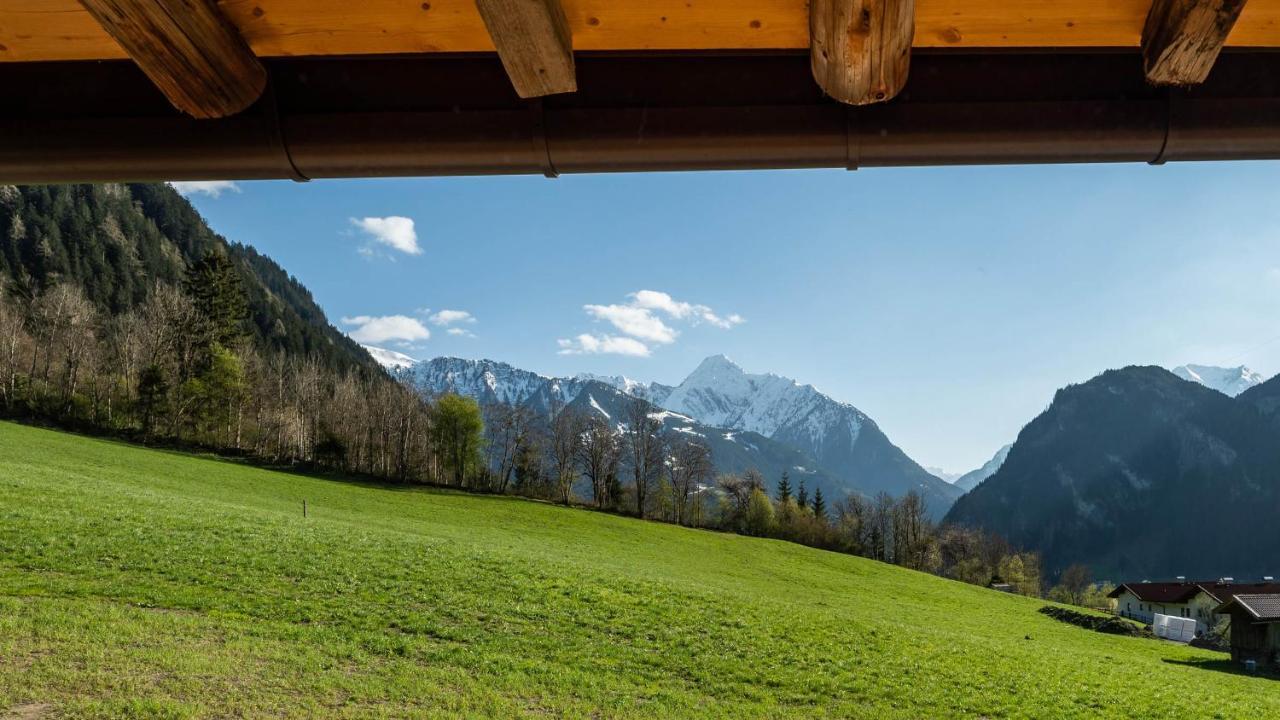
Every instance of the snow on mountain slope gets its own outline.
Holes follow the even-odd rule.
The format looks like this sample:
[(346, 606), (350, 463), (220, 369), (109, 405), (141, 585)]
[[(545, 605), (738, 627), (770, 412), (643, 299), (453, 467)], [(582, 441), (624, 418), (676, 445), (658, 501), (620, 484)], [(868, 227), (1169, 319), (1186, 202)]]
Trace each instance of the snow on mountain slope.
[(380, 365), (389, 370), (394, 370), (411, 367), (419, 361), (402, 353), (377, 347), (366, 345), (361, 345)]
[(541, 412), (549, 412), (553, 405), (566, 405), (578, 396), (582, 388), (592, 381), (574, 378), (553, 378), (517, 368), (506, 363), (489, 360), (471, 360), (448, 357), (438, 357), (398, 371), (397, 376), (423, 394), (428, 396), (451, 392), (474, 398), (482, 404), (501, 403), (515, 405), (528, 405)]
[(555, 405), (572, 405), (609, 416), (615, 423), (621, 418), (621, 403), (634, 396), (649, 401), (672, 432), (703, 436), (711, 440), (718, 470), (732, 473), (755, 465), (773, 482), (772, 473), (813, 474), (813, 484), (826, 484), (824, 491), (857, 492), (870, 496), (883, 491), (898, 498), (912, 490), (922, 493), (932, 516), (941, 517), (962, 492), (924, 470), (887, 439), (873, 421), (849, 404), (836, 402), (813, 388), (776, 375), (748, 375), (722, 355), (705, 360), (683, 383), (673, 388), (655, 383), (648, 385), (620, 376), (579, 375), (571, 378), (551, 378), (495, 361), (436, 358), (396, 372), (398, 376), (426, 395), (454, 392), (475, 398), (482, 404), (500, 403), (528, 405), (545, 414)]
[(956, 479), (954, 484), (965, 492), (969, 492), (976, 486), (999, 470), (1005, 461), (1013, 444), (1009, 444), (1002, 447), (992, 458), (979, 468), (963, 475)]
[(749, 374), (723, 355), (709, 357), (662, 401), (663, 407), (683, 413), (709, 425), (753, 432), (791, 446), (815, 458), (824, 468), (838, 476), (849, 478), (870, 493), (883, 491), (898, 497), (913, 489), (923, 494), (932, 511), (944, 512), (962, 491), (925, 471), (890, 441), (872, 420), (851, 404), (836, 401), (812, 387), (775, 374)]
[(748, 374), (724, 355), (716, 355), (707, 358), (678, 386), (668, 395), (662, 406), (688, 414), (708, 424), (751, 431), (770, 437), (783, 428), (804, 427), (813, 442), (819, 442), (824, 434), (831, 431), (833, 423), (842, 424), (854, 442), (866, 417), (851, 405), (835, 402), (809, 385), (802, 385), (791, 379), (772, 374)]
[(1173, 368), (1173, 373), (1184, 380), (1198, 383), (1231, 397), (1235, 397), (1252, 387), (1263, 383), (1266, 378), (1245, 366), (1230, 368), (1189, 364)]

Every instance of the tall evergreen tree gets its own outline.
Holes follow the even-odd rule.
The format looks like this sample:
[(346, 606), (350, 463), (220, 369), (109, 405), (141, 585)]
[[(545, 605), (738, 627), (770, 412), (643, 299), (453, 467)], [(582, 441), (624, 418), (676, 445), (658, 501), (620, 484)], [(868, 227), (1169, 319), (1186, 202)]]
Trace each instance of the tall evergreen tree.
[(248, 317), (248, 305), (239, 274), (233, 263), (221, 252), (211, 252), (189, 268), (186, 274), (186, 288), (200, 316), (206, 341), (211, 344), (215, 343), (225, 348), (233, 348), (246, 334), (245, 322)]
[(799, 481), (799, 487), (796, 498), (797, 504), (801, 508), (808, 506), (809, 500), (809, 496), (803, 478)]
[(789, 475), (785, 470), (781, 476), (780, 480), (777, 487), (777, 500), (781, 503), (786, 503), (792, 496), (792, 490), (789, 479)]
[(821, 487), (816, 487), (814, 495), (812, 505), (814, 516), (819, 519), (826, 519), (826, 506)]

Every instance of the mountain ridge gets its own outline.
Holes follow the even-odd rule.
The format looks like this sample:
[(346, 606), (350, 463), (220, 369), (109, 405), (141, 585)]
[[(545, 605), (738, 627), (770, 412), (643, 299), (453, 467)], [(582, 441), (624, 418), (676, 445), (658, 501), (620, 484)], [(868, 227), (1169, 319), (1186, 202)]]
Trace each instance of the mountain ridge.
[(1280, 426), (1257, 405), (1280, 394), (1280, 384), (1274, 379), (1237, 398), (1180, 378), (1164, 368), (1133, 366), (1106, 372), (1058, 391), (1048, 408), (1023, 428), (1001, 468), (955, 503), (945, 520), (995, 531), (1019, 547), (1041, 551), (1050, 574), (1078, 561), (1093, 567), (1096, 576), (1117, 581), (1143, 577), (1275, 575), (1274, 558), (1280, 554), (1280, 535), (1252, 530), (1271, 526), (1273, 509), (1280, 500)]
[[(797, 385), (809, 402), (832, 413), (832, 407), (852, 415), (828, 414), (829, 425), (815, 424), (812, 405), (806, 412), (788, 413), (785, 408), (775, 408), (774, 416), (785, 420), (770, 426), (765, 412), (758, 422), (723, 426), (686, 407), (670, 406), (679, 388), (705, 387), (705, 381), (729, 374), (729, 382), (742, 382), (744, 373), (723, 356), (711, 356), (680, 385), (645, 384), (620, 376), (577, 375), (563, 378), (549, 377), (494, 360), (467, 360), (459, 358), (430, 358), (395, 374), (423, 394), (454, 392), (476, 398), (481, 404), (500, 403), (526, 405), (547, 414), (554, 405), (572, 405), (589, 385), (603, 396), (605, 387), (623, 397), (636, 397), (693, 421), (706, 436), (730, 442), (748, 432), (756, 438), (754, 450), (745, 451), (739, 446), (720, 446), (734, 462), (716, 462), (735, 471), (746, 469), (752, 452), (762, 457), (759, 468), (773, 485), (784, 469), (794, 476), (812, 475), (828, 494), (856, 492), (870, 497), (882, 491), (898, 497), (913, 489), (923, 495), (931, 515), (939, 519), (962, 492), (923, 470), (885, 438), (873, 422), (850, 405), (837, 403), (812, 388), (775, 375), (771, 382)], [(813, 453), (814, 447), (843, 462), (840, 469)], [(807, 422), (796, 429), (787, 423), (796, 416)], [(860, 436), (865, 444), (851, 452)], [(854, 456), (841, 458), (841, 449)], [(824, 432), (837, 438), (830, 442)], [(773, 430), (773, 436), (758, 430)]]

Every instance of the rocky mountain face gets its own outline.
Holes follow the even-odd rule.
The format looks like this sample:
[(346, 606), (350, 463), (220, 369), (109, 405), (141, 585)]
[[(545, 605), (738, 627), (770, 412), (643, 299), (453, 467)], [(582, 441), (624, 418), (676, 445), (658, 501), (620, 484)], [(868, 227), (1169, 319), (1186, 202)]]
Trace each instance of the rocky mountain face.
[(1234, 399), (1156, 367), (1131, 367), (1104, 373), (1087, 382), (1059, 390), (1049, 408), (1023, 429), (999, 470), (959, 500), (947, 515), (947, 521), (991, 529), (1022, 547), (1041, 551), (1050, 574), (1075, 561), (1091, 565), (1097, 577), (1118, 581), (1176, 576), (1243, 577), (1280, 573), (1280, 533), (1275, 530), (1275, 515), (1280, 506), (1280, 428), (1274, 415), (1280, 404), (1280, 387), (1274, 379)]
[(1229, 368), (1190, 364), (1174, 368), (1172, 373), (1185, 380), (1198, 383), (1232, 397), (1236, 397), (1247, 390), (1264, 382), (1264, 377), (1245, 366)]
[(546, 413), (555, 404), (576, 405), (621, 418), (621, 406), (631, 398), (641, 398), (670, 413), (663, 420), (675, 431), (703, 436), (711, 446), (718, 470), (735, 473), (755, 466), (774, 484), (784, 470), (792, 476), (793, 484), (802, 478), (834, 499), (854, 491), (870, 496), (882, 491), (898, 497), (913, 489), (923, 494), (931, 514), (940, 518), (962, 492), (927, 472), (891, 443), (871, 420), (852, 406), (834, 401), (811, 387), (774, 375), (748, 375), (722, 355), (706, 359), (683, 383), (676, 387), (642, 383), (620, 376), (581, 375), (570, 378), (551, 378), (490, 360), (430, 359), (397, 373), (425, 395), (454, 392), (476, 398), (481, 404), (500, 403), (527, 405)]
[(913, 490), (922, 493), (931, 510), (942, 512), (963, 492), (926, 471), (887, 438), (874, 421), (855, 407), (835, 400), (812, 387), (775, 374), (750, 374), (722, 355), (705, 359), (697, 369), (658, 403), (710, 425), (754, 432), (804, 452), (832, 474), (847, 478), (869, 495), (884, 491), (896, 497)]

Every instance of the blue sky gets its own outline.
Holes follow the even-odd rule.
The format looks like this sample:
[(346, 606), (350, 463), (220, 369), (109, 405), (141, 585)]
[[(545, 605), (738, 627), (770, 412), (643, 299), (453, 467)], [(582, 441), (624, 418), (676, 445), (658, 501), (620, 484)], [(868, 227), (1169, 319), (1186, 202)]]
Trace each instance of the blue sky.
[(418, 358), (446, 355), (493, 358), (547, 374), (609, 373), (676, 384), (707, 355), (723, 352), (751, 372), (770, 371), (796, 378), (864, 410), (917, 462), (960, 472), (978, 466), (1048, 404), (1057, 388), (1127, 364), (1246, 364), (1268, 376), (1280, 371), (1280, 163), (954, 168), (566, 176), (238, 183), (218, 194), (188, 195), (217, 231), (268, 253), (310, 288), (333, 322)]

